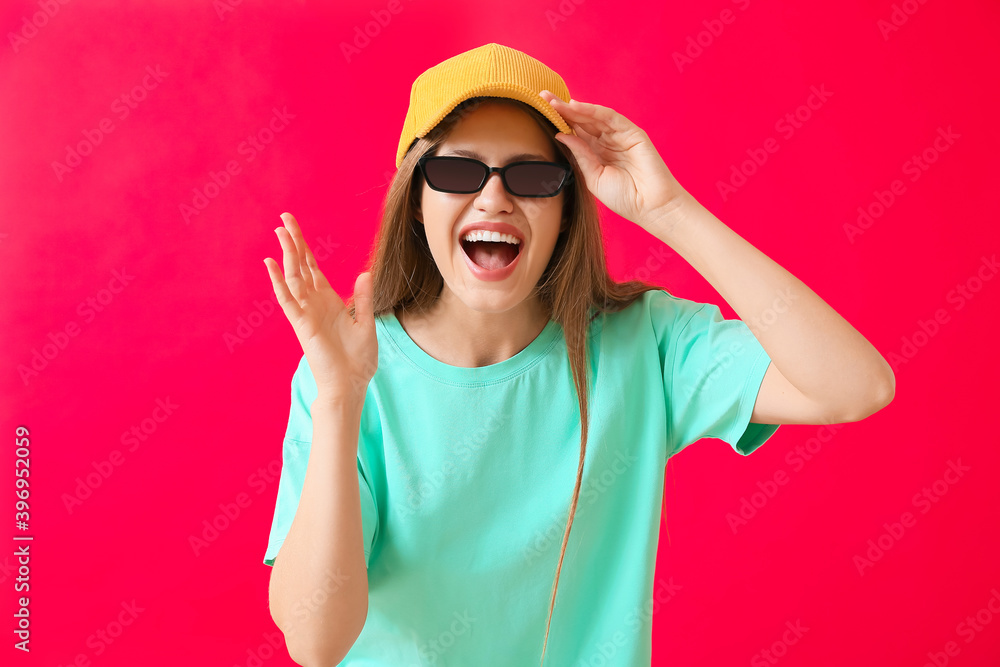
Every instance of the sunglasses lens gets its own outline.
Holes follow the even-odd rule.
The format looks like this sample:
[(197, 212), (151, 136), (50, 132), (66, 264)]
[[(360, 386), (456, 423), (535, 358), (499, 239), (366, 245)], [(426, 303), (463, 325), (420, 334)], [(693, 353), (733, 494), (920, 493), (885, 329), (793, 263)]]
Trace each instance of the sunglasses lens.
[(431, 159), (426, 161), (424, 167), (426, 177), (430, 184), (439, 189), (459, 193), (471, 193), (477, 191), (484, 178), (485, 170), (482, 166), (472, 161), (451, 159)]
[[(424, 171), (427, 181), (434, 189), (454, 193), (473, 193), (478, 191), (483, 184), (487, 169), (482, 163), (469, 159), (450, 157), (432, 157), (424, 161)], [(530, 162), (513, 165), (505, 171), (506, 184), (514, 196), (536, 197), (545, 197), (557, 195), (568, 175), (568, 168), (552, 164)]]
[(554, 195), (562, 184), (566, 173), (565, 169), (556, 165), (544, 164), (520, 164), (511, 167), (506, 173), (507, 183), (513, 193), (518, 196), (547, 196)]

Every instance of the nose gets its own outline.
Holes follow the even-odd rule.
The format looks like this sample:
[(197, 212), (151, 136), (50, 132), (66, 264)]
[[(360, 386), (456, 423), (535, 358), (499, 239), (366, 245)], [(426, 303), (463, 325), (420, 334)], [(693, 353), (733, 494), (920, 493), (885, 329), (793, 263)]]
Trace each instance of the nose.
[(477, 206), (486, 210), (508, 210), (512, 208), (513, 203), (511, 197), (504, 187), (502, 180), (499, 173), (494, 172), (490, 174), (485, 185), (477, 196)]

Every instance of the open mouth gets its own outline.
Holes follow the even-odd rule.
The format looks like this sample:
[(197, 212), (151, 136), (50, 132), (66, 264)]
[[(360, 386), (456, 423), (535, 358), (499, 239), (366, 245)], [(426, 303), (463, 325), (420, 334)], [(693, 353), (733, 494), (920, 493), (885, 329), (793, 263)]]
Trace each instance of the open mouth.
[(461, 240), (461, 245), (463, 250), (473, 263), (487, 270), (491, 271), (505, 268), (513, 262), (520, 252), (523, 244), (512, 244), (504, 242), (478, 241)]

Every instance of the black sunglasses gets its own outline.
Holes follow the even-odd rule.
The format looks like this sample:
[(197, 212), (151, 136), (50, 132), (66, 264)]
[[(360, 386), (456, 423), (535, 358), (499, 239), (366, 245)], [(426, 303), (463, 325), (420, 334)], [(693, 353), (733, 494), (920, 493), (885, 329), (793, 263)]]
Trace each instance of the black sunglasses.
[(440, 192), (459, 194), (471, 194), (481, 191), (492, 173), (498, 171), (505, 189), (512, 195), (520, 197), (542, 198), (556, 196), (572, 178), (572, 170), (568, 164), (551, 162), (535, 161), (514, 162), (503, 167), (490, 167), (479, 160), (455, 156), (426, 156), (418, 159), (418, 165), (429, 187)]

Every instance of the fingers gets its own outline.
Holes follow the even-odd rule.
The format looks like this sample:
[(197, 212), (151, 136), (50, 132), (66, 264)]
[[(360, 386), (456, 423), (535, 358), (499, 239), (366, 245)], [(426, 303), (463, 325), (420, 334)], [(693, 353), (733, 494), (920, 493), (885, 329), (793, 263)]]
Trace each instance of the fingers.
[(305, 288), (305, 280), (302, 275), (297, 252), (294, 247), (294, 243), (287, 229), (280, 227), (274, 230), (278, 238), (283, 252), (282, 257), (284, 268), (284, 281), (287, 285), (290, 292), (296, 299), (300, 299), (304, 296)]
[[(635, 124), (623, 115), (605, 106), (573, 100), (569, 103), (563, 102), (560, 98), (553, 96), (549, 103), (569, 124), (581, 127), (594, 136), (609, 135), (619, 132), (628, 132), (636, 129)], [(578, 130), (574, 126), (574, 131)]]
[(312, 281), (315, 288), (319, 289), (329, 287), (329, 284), (325, 276), (319, 268), (315, 258), (310, 248), (306, 244), (306, 256), (307, 266), (312, 276)]
[(584, 122), (588, 123), (591, 132), (596, 132), (592, 124), (593, 118), (589, 115), (581, 115), (577, 109), (579, 105), (584, 104), (571, 99), (569, 103), (564, 101), (550, 91), (543, 89), (540, 94), (566, 122), (574, 133), (579, 133)]
[(598, 139), (579, 126), (575, 126), (575, 136), (581, 140), (581, 143), (587, 146), (587, 147), (594, 156), (601, 148)]
[(594, 145), (590, 143), (587, 139), (577, 136), (565, 135), (562, 140), (573, 152), (582, 170), (586, 173), (603, 165), (594, 150)]
[(304, 284), (307, 288), (314, 286), (314, 280), (308, 265), (307, 256), (309, 250), (302, 234), (301, 229), (294, 216), (290, 212), (286, 212), (279, 216), (282, 220), (287, 231), (293, 243), (294, 251), (297, 258), (298, 270)]
[(297, 301), (290, 292), (281, 274), (281, 270), (276, 261), (271, 258), (266, 258), (264, 261), (268, 271), (276, 297), (283, 311), (290, 322), (296, 321), (301, 317), (302, 311)]
[(587, 188), (592, 192), (596, 192), (597, 181), (604, 168), (604, 164), (587, 142), (579, 136), (562, 134), (558, 139), (570, 148), (583, 175)]
[(600, 105), (573, 100), (567, 103), (556, 97), (549, 103), (569, 122), (572, 118), (573, 122), (586, 123), (611, 129), (611, 124), (618, 114), (611, 109)]
[(285, 226), (275, 229), (283, 251), (283, 259), (285, 266), (285, 279), (282, 283), (297, 302), (302, 302), (312, 290), (333, 289), (320, 269), (313, 253), (305, 241), (297, 221), (291, 213), (285, 212), (280, 216)]
[(292, 214), (286, 212), (281, 216), (286, 225), (292, 238), (295, 242), (300, 261), (300, 268), (305, 284), (315, 289), (329, 287), (329, 283), (319, 268), (313, 253), (304, 239), (297, 221)]

